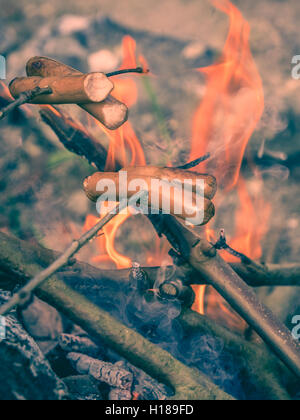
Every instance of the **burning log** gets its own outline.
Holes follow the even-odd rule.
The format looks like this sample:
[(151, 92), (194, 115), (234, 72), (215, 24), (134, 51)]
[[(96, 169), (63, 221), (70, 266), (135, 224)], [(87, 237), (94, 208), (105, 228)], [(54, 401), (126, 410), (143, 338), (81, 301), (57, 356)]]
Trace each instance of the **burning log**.
[(294, 286), (300, 287), (300, 264), (284, 264), (280, 265), (270, 264), (259, 264), (252, 261), (248, 261), (250, 262), (242, 264), (234, 263), (230, 265), (236, 273), (243, 278), (244, 281), (249, 285), (253, 287), (267, 287), (269, 286), (274, 287), (279, 286), (283, 287)]
[[(28, 279), (22, 272), (21, 267), (15, 268), (14, 258), (10, 258), (6, 251), (6, 248), (13, 250), (15, 248), (21, 249), (24, 260), (38, 265), (39, 268), (52, 264), (61, 254), (57, 252), (47, 249), (37, 244), (30, 244), (8, 236), (0, 231), (0, 266), (1, 286), (4, 288), (13, 289), (18, 281), (22, 283)], [(259, 273), (258, 281), (255, 280), (256, 272), (248, 271), (246, 267), (240, 263), (235, 263), (230, 265), (243, 279), (250, 286), (256, 287), (267, 286), (300, 286), (300, 264), (293, 264), (286, 266), (268, 264), (263, 266), (257, 265), (263, 268)], [(72, 265), (68, 266), (61, 270), (61, 276), (67, 280), (74, 277), (78, 277), (91, 280), (94, 285), (100, 285), (108, 282), (112, 282), (116, 285), (126, 285), (133, 274), (131, 269), (115, 270), (103, 270), (79, 261), (72, 261)], [(184, 267), (184, 273), (182, 267), (177, 267), (174, 273), (174, 267), (166, 267), (167, 271), (174, 274), (174, 278), (184, 276), (188, 284), (208, 285), (208, 281), (196, 271), (189, 266)], [(158, 267), (144, 267), (140, 269), (146, 274), (152, 289), (156, 281), (159, 269)]]
[[(236, 353), (237, 357), (247, 360), (244, 371), (246, 381), (257, 386), (266, 399), (289, 399), (288, 395), (281, 383), (281, 378), (287, 376), (287, 371), (267, 349), (260, 345), (250, 343), (205, 317), (188, 310), (182, 313), (180, 320), (186, 330), (194, 330), (222, 338), (225, 350)], [(9, 287), (8, 279), (12, 289), (17, 283), (24, 284), (33, 274), (54, 261), (59, 254), (34, 244), (28, 244), (22, 241), (0, 233), (0, 260), (5, 282), (1, 282), (2, 287)], [(97, 284), (101, 278), (105, 284), (111, 280), (117, 284), (127, 283), (131, 270), (100, 270), (83, 263), (76, 262), (62, 274), (68, 276), (68, 269), (71, 276), (93, 279), (93, 284)], [(143, 268), (153, 285), (157, 277), (157, 268)], [(55, 303), (55, 298), (50, 294), (38, 291), (38, 294), (43, 296), (46, 301)], [(195, 273), (194, 285), (198, 274)], [(132, 358), (132, 363), (135, 364), (136, 359)], [(148, 371), (151, 376), (154, 372)], [(95, 336), (99, 334), (90, 333)]]
[(71, 362), (76, 370), (81, 374), (88, 374), (92, 377), (98, 381), (103, 382), (107, 384), (112, 387), (125, 390), (130, 390), (132, 386), (133, 377), (131, 373), (112, 364), (104, 362), (100, 360), (92, 358), (83, 354), (75, 353), (70, 353), (66, 356)]
[(109, 394), (109, 400), (114, 401), (128, 401), (132, 400), (132, 395), (130, 391), (122, 389), (120, 389), (114, 388), (116, 389), (112, 389)]
[[(83, 109), (89, 113), (109, 129), (114, 130), (118, 128), (125, 123), (128, 117), (128, 110), (126, 105), (117, 100), (113, 96), (109, 95), (102, 103), (96, 104), (88, 104), (80, 105)], [(26, 66), (27, 76), (53, 77), (63, 77), (82, 73), (64, 64), (48, 58), (42, 57), (35, 57), (30, 59)]]
[(184, 306), (191, 307), (195, 300), (195, 294), (192, 289), (192, 288), (185, 285), (183, 283), (180, 279), (174, 279), (176, 280), (167, 281), (160, 285), (159, 290), (159, 296), (164, 299), (171, 300), (178, 299)]
[(96, 357), (103, 354), (102, 353), (99, 347), (87, 337), (82, 337), (70, 334), (61, 334), (58, 339), (58, 343), (63, 350), (69, 353), (80, 353), (85, 354), (91, 357)]
[(42, 89), (50, 89), (52, 93), (39, 96), (30, 101), (34, 104), (85, 104), (90, 102), (94, 103), (101, 102), (106, 99), (109, 94), (113, 89), (114, 85), (103, 73), (91, 73), (89, 74), (78, 74), (61, 77), (30, 77), (16, 78), (9, 84), (10, 93), (16, 98), (25, 91), (31, 91), (37, 88)]
[[(232, 397), (221, 390), (210, 381), (207, 377), (197, 370), (187, 367), (165, 351), (151, 343), (139, 334), (117, 321), (107, 313), (70, 288), (55, 276), (53, 276), (36, 290), (36, 294), (86, 331), (97, 341), (101, 341), (122, 356), (160, 382), (165, 384), (175, 391), (174, 399), (227, 400), (232, 400)], [(0, 258), (2, 269), (9, 273), (14, 284), (18, 282), (24, 283), (42, 269), (41, 262), (44, 258), (49, 258), (43, 252), (42, 247), (39, 251), (16, 239), (11, 238), (4, 234), (0, 233)]]
[(95, 401), (104, 400), (98, 389), (97, 382), (87, 375), (80, 375), (78, 376), (74, 376), (68, 377), (63, 380), (69, 391), (68, 399), (74, 400), (85, 401)]
[[(136, 180), (142, 180), (147, 186), (147, 191), (149, 192), (148, 201), (149, 208), (154, 204), (162, 211), (164, 197), (163, 184), (165, 181), (170, 183), (174, 186), (170, 190), (170, 212), (184, 219), (199, 218), (204, 209), (204, 218), (202, 224), (207, 224), (215, 214), (215, 209), (213, 204), (210, 200), (214, 197), (216, 190), (216, 179), (212, 176), (199, 174), (175, 169), (151, 167), (134, 167), (132, 168), (125, 168), (121, 171), (126, 173), (127, 186), (126, 188), (127, 196), (130, 198), (136, 194), (136, 191), (130, 191), (128, 185)], [(96, 173), (84, 180), (84, 189), (87, 196), (90, 200), (95, 201), (100, 197), (102, 193), (98, 187), (99, 182), (103, 182), (112, 181), (116, 187), (117, 201), (123, 193), (123, 185), (120, 181), (120, 173)], [(178, 192), (182, 198), (183, 190), (178, 188), (180, 183), (184, 184), (185, 181), (193, 193), (193, 197), (192, 202), (189, 207), (183, 206), (179, 209), (177, 209)], [(196, 184), (200, 181), (204, 181), (204, 208), (196, 206), (197, 201), (196, 198), (197, 193)], [(153, 187), (153, 181), (158, 181), (156, 190)]]
[(258, 334), (280, 359), (298, 377), (300, 377), (300, 349), (299, 345), (290, 332), (274, 315), (270, 310), (259, 301), (254, 291), (245, 284), (242, 280), (218, 254), (214, 246), (191, 230), (185, 226), (178, 220), (171, 216), (164, 216), (170, 233), (168, 239), (173, 245), (191, 265), (194, 269), (204, 276), (209, 282), (240, 315)]
[(144, 372), (129, 363), (125, 361), (121, 361), (117, 363), (120, 367), (123, 367), (133, 373), (134, 377), (134, 384), (132, 394), (132, 399), (137, 400), (166, 400), (168, 396), (171, 396), (172, 394), (171, 390), (164, 385), (157, 382)]
[[(43, 400), (56, 400), (64, 398), (66, 394), (66, 389), (62, 381), (56, 376), (36, 342), (28, 334), (17, 319), (13, 312), (6, 317), (5, 321), (6, 335), (5, 339), (0, 339), (0, 372), (1, 376), (0, 387), (0, 395), (8, 400), (24, 400), (28, 399)], [(0, 304), (2, 304), (4, 300), (2, 291), (0, 294)]]

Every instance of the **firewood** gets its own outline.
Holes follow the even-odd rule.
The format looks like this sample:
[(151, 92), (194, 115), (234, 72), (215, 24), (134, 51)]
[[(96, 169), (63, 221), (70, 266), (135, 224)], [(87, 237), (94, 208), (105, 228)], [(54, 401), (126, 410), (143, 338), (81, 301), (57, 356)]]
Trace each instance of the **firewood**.
[(111, 363), (104, 362), (100, 360), (92, 358), (84, 354), (76, 353), (69, 353), (67, 356), (68, 360), (70, 360), (75, 369), (81, 374), (88, 374), (98, 381), (103, 382), (107, 384), (112, 387), (126, 390), (130, 390), (132, 386), (133, 380), (133, 375), (129, 372)]
[[(125, 123), (128, 117), (128, 109), (126, 105), (117, 100), (113, 96), (109, 95), (101, 104), (88, 104), (80, 105), (83, 109), (89, 113), (109, 129), (114, 130), (118, 128)], [(34, 57), (27, 62), (26, 69), (28, 76), (52, 77), (62, 77), (77, 74), (82, 74), (82, 73), (64, 64), (49, 58), (41, 57)]]
[[(235, 352), (238, 357), (247, 361), (243, 370), (246, 380), (262, 393), (266, 399), (287, 399), (288, 395), (281, 382), (281, 378), (287, 378), (289, 372), (272, 354), (268, 349), (261, 345), (251, 343), (222, 327), (215, 322), (190, 310), (185, 310), (179, 319), (183, 326), (185, 331), (197, 331), (201, 333), (220, 337), (224, 343), (224, 349), (230, 353)], [(25, 284), (34, 273), (53, 262), (60, 253), (45, 249), (39, 245), (25, 242), (0, 232), (0, 265), (4, 272), (1, 276), (1, 287), (8, 287), (7, 283), (10, 283), (9, 289), (14, 288), (16, 284)], [(100, 270), (85, 263), (77, 262), (59, 275), (71, 279), (73, 288), (88, 294), (90, 289), (82, 283), (90, 283), (91, 293), (97, 293), (103, 289), (103, 285), (111, 283), (113, 288), (127, 283), (131, 270)], [(158, 268), (143, 268), (153, 285), (157, 278)], [(42, 293), (44, 300), (54, 302), (50, 295)], [(200, 274), (194, 273), (191, 282), (195, 284)], [(80, 278), (78, 285), (74, 284), (74, 278)], [(277, 266), (276, 273), (280, 273), (280, 266)], [(205, 284), (205, 280), (202, 276), (202, 284)], [(36, 292), (41, 296), (41, 290)], [(300, 268), (298, 264), (298, 273), (300, 272)], [(241, 268), (241, 263), (236, 265)], [(296, 277), (296, 266), (294, 273)], [(270, 281), (267, 277), (266, 281)]]
[[(199, 314), (189, 309), (185, 309), (181, 314), (179, 320), (186, 333), (191, 333), (196, 332), (200, 334), (213, 336), (222, 338), (222, 342), (224, 346), (224, 352), (230, 354), (234, 354), (237, 361), (243, 361), (244, 368), (243, 372), (245, 383), (249, 384), (250, 392), (254, 392), (252, 395), (254, 399), (256, 394), (260, 394), (262, 400), (289, 400), (290, 396), (286, 390), (284, 382), (282, 378), (293, 380), (292, 376), (284, 365), (278, 362), (275, 356), (272, 355), (267, 347), (262, 344), (258, 344), (250, 343), (243, 338), (230, 331), (230, 330), (218, 324), (207, 317)], [(250, 400), (252, 398), (250, 393)]]
[(109, 400), (112, 401), (128, 401), (132, 400), (132, 395), (130, 391), (122, 389), (114, 388), (110, 391), (109, 396)]
[(71, 400), (88, 401), (96, 401), (103, 400), (103, 397), (100, 392), (97, 385), (98, 384), (94, 379), (87, 375), (79, 375), (77, 376), (70, 376), (63, 379), (63, 381), (67, 387), (69, 393), (67, 398)]
[(122, 360), (116, 363), (118, 366), (128, 370), (134, 375), (134, 384), (131, 399), (140, 400), (148, 400), (146, 401), (161, 400), (159, 401), (165, 400), (172, 395), (172, 390), (160, 383), (153, 379), (143, 371), (137, 368), (125, 360)]
[[(37, 296), (54, 307), (90, 335), (92, 339), (99, 340), (138, 367), (160, 382), (170, 387), (175, 393), (174, 399), (233, 400), (233, 397), (227, 394), (214, 384), (203, 374), (197, 370), (186, 366), (164, 350), (150, 342), (139, 334), (119, 322), (113, 317), (69, 287), (56, 276), (52, 277), (36, 290)], [(5, 271), (11, 273), (15, 285), (18, 281), (23, 284), (43, 267), (40, 262), (43, 257), (42, 247), (38, 252), (24, 242), (10, 237), (0, 232), (0, 260), (5, 266)]]
[[(209, 200), (214, 196), (216, 189), (216, 183), (213, 176), (195, 174), (186, 171), (174, 170), (174, 171), (167, 168), (137, 168), (137, 172), (134, 168), (125, 168), (124, 171), (127, 171), (128, 186), (134, 180), (138, 179), (144, 181), (147, 185), (149, 194), (148, 205), (150, 209), (152, 203), (152, 199), (155, 194), (159, 195), (158, 205), (160, 210), (163, 208), (163, 192), (161, 188), (157, 191), (152, 189), (152, 180), (165, 180), (170, 181), (178, 180), (182, 182), (185, 180), (192, 180), (190, 186), (192, 190), (195, 189), (196, 180), (203, 180), (205, 185), (204, 189), (204, 219), (202, 225), (207, 224), (215, 214), (215, 209), (213, 203)], [(121, 188), (119, 184), (119, 173), (96, 173), (84, 180), (84, 189), (87, 196), (90, 200), (95, 201), (100, 197), (101, 192), (97, 191), (97, 186), (100, 181), (105, 180), (113, 181), (116, 188), (117, 199), (118, 201)], [(176, 181), (175, 182), (175, 188), (171, 188), (170, 193), (170, 212), (175, 215), (184, 219), (198, 218), (198, 216), (203, 209), (196, 207), (196, 195), (193, 194), (191, 206), (187, 209), (184, 205), (180, 210), (176, 210)], [(130, 198), (137, 192), (127, 191), (128, 198)], [(145, 174), (142, 173), (144, 169)]]
[(184, 307), (192, 307), (195, 300), (195, 294), (192, 288), (184, 285), (180, 279), (175, 279), (170, 281), (167, 281), (160, 285), (159, 290), (159, 296), (164, 299), (169, 300), (173, 300), (177, 299), (181, 302)]
[(30, 77), (16, 78), (10, 83), (9, 88), (12, 96), (16, 98), (22, 93), (26, 91), (30, 91), (38, 87), (41, 89), (50, 88), (52, 92), (51, 94), (43, 95), (37, 97), (32, 100), (31, 103), (38, 104), (85, 104), (91, 102), (93, 103), (105, 100), (114, 87), (112, 82), (102, 73), (81, 74), (61, 77), (54, 76), (45, 78), (34, 76)]
[(285, 365), (299, 378), (300, 376), (300, 347), (288, 329), (273, 313), (268, 307), (261, 303), (256, 294), (233, 270), (218, 254), (214, 246), (204, 238), (201, 238), (194, 230), (190, 229), (180, 221), (169, 215), (163, 215), (168, 222), (169, 235), (166, 235), (168, 239), (196, 271), (208, 280), (209, 282), (232, 307), (254, 330), (272, 350)]
[[(6, 330), (5, 339), (0, 339), (0, 372), (1, 376), (0, 389), (0, 399), (13, 400), (56, 400), (64, 398), (66, 394), (66, 388), (63, 383), (56, 375), (37, 344), (34, 340), (25, 330), (13, 312), (8, 315), (5, 319)], [(7, 300), (7, 296), (0, 291), (0, 305)]]
[(100, 348), (87, 337), (81, 337), (71, 334), (61, 334), (58, 339), (58, 343), (63, 350), (69, 353), (80, 353), (85, 354), (91, 357), (96, 357), (102, 354)]

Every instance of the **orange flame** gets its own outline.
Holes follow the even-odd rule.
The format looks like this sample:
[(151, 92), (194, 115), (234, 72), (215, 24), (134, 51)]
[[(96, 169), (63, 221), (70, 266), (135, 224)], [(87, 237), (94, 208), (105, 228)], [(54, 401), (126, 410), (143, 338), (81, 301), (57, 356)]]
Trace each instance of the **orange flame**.
[[(113, 131), (106, 130), (102, 127), (110, 140), (106, 169), (111, 170), (115, 169), (117, 159), (121, 164), (123, 166), (132, 166), (137, 165), (142, 166), (146, 165), (146, 159), (141, 145), (130, 122), (128, 120), (119, 130)], [(114, 83), (115, 87), (113, 93), (114, 96), (130, 108), (136, 104), (138, 97), (138, 91), (136, 82), (127, 76), (122, 76), (124, 77), (115, 78)], [(125, 36), (123, 40), (123, 62), (120, 69), (131, 68), (137, 67), (136, 52), (136, 42), (131, 36)], [(130, 157), (129, 160), (128, 153)]]
[[(237, 250), (252, 259), (257, 260), (262, 257), (262, 250), (261, 243), (268, 230), (268, 222), (270, 218), (271, 210), (271, 205), (265, 202), (260, 189), (260, 181), (256, 182), (258, 190), (254, 191), (252, 197), (249, 192), (245, 180), (240, 176), (237, 187), (237, 190), (239, 198), (239, 206), (236, 213), (235, 223), (236, 223), (234, 239), (229, 243), (232, 248)], [(238, 260), (234, 257), (227, 254), (226, 260), (230, 262), (235, 262)]]
[(14, 100), (14, 99), (11, 94), (8, 88), (3, 81), (0, 80), (0, 95), (4, 97), (9, 100)]
[[(142, 166), (146, 165), (146, 161), (143, 149), (133, 128), (129, 121), (116, 131), (110, 131), (101, 125), (99, 125), (106, 134), (110, 141), (106, 166), (106, 170), (115, 170), (117, 162), (123, 166)], [(126, 209), (122, 214), (118, 215), (108, 224), (103, 228), (104, 237), (97, 239), (98, 256), (92, 259), (92, 263), (99, 263), (110, 260), (114, 262), (118, 269), (130, 267), (132, 262), (129, 258), (120, 254), (115, 247), (115, 241), (118, 230), (130, 216)], [(136, 83), (134, 80), (125, 76), (125, 77), (115, 78), (114, 83), (115, 87), (113, 93), (114, 96), (129, 107), (131, 107), (136, 104), (138, 97), (138, 91)], [(136, 52), (136, 43), (134, 39), (129, 36), (125, 36), (123, 40), (123, 62), (120, 69), (131, 68), (137, 67)], [(88, 216), (85, 226), (85, 230), (94, 225), (99, 219), (93, 216)]]
[[(121, 254), (116, 250), (114, 245), (117, 232), (119, 228), (125, 221), (129, 216), (126, 214), (122, 213), (116, 217), (114, 223), (111, 222), (104, 227), (103, 230), (104, 235), (96, 238), (96, 244), (99, 254), (91, 259), (91, 263), (97, 264), (111, 261), (115, 263), (117, 269), (129, 268), (132, 264), (130, 259), (126, 257)], [(84, 231), (87, 231), (93, 227), (100, 219), (93, 215), (89, 215), (86, 220), (84, 227)]]
[[(263, 85), (249, 46), (250, 26), (241, 13), (229, 0), (212, 0), (213, 5), (229, 16), (229, 31), (222, 55), (216, 64), (199, 70), (206, 78), (206, 90), (202, 101), (194, 116), (190, 159), (193, 160), (209, 152), (213, 159), (206, 164), (208, 171), (216, 175), (219, 185), (227, 191), (237, 187), (240, 203), (236, 216), (236, 230), (235, 237), (229, 245), (252, 258), (260, 258), (262, 253), (260, 243), (267, 231), (267, 223), (270, 213), (270, 209), (258, 195), (253, 202), (247, 188), (246, 183), (240, 176), (240, 170), (247, 145), (261, 117), (264, 109), (264, 100)], [(236, 316), (230, 313), (221, 297), (214, 291), (210, 291), (208, 299), (208, 314), (217, 307), (228, 314), (231, 326), (237, 326)], [(203, 314), (205, 307), (205, 298), (206, 286), (195, 286), (196, 299), (192, 309)], [(206, 230), (207, 239), (212, 241), (215, 236), (214, 231), (208, 226)], [(223, 254), (227, 261), (237, 260), (232, 256)], [(258, 219), (259, 214), (263, 220)]]
[(228, 0), (212, 0), (213, 5), (229, 16), (230, 24), (229, 32), (222, 55), (216, 64), (206, 68), (198, 69), (206, 77), (206, 91), (203, 99), (194, 117), (191, 152), (191, 161), (210, 152), (214, 161), (208, 165), (213, 165), (213, 173), (217, 176), (219, 183), (229, 191), (236, 185), (247, 144), (261, 117), (264, 109), (264, 98), (262, 82), (250, 50), (249, 41), (250, 29), (249, 24), (243, 17), (240, 11)]
[[(264, 99), (262, 82), (249, 47), (250, 26), (240, 12), (229, 0), (212, 0), (214, 6), (229, 16), (230, 25), (229, 32), (221, 58), (216, 64), (199, 70), (206, 78), (206, 92), (202, 101), (194, 116), (191, 150), (191, 160), (210, 152), (213, 158), (207, 165), (209, 171), (216, 175), (222, 187), (227, 191), (236, 187), (240, 202), (236, 216), (236, 235), (229, 245), (252, 258), (260, 258), (262, 252), (260, 243), (267, 231), (267, 223), (270, 213), (270, 208), (260, 196), (258, 191), (253, 198), (240, 174), (241, 166), (247, 145), (261, 117), (264, 107)], [(110, 139), (110, 144), (107, 162), (107, 170), (114, 169), (117, 161), (123, 165), (146, 165), (143, 149), (131, 125), (128, 121), (124, 126), (115, 132), (111, 132), (101, 127)], [(131, 266), (131, 260), (118, 252), (114, 246), (117, 230), (128, 218), (128, 214), (121, 214), (104, 228), (104, 236), (96, 239), (100, 256), (94, 257), (93, 262), (113, 261), (119, 269)], [(224, 317), (225, 312), (230, 327), (241, 328), (241, 320), (227, 306), (226, 302), (215, 292), (209, 289), (207, 313), (215, 317)], [(130, 107), (136, 104), (138, 97), (137, 87), (134, 81), (128, 77), (115, 79), (114, 95)], [(136, 67), (136, 42), (128, 36), (123, 39), (124, 58), (121, 68)], [(205, 314), (205, 298), (206, 286), (193, 286), (196, 295), (196, 299), (192, 309), (202, 314)], [(148, 264), (161, 263), (164, 257), (165, 249), (160, 250), (157, 243), (155, 249), (148, 258)], [(210, 225), (206, 230), (207, 238), (212, 241), (216, 236)], [(97, 218), (89, 216), (86, 225), (86, 229), (97, 222)], [(139, 60), (146, 70), (148, 65), (142, 56)], [(225, 258), (229, 261), (233, 260), (227, 253)]]

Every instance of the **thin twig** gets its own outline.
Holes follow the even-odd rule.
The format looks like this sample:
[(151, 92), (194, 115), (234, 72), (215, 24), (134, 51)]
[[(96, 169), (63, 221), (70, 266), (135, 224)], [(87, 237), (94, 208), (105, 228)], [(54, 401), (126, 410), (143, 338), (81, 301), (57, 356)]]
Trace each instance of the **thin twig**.
[(108, 73), (106, 75), (108, 78), (111, 77), (125, 74), (132, 73), (146, 74), (149, 73), (149, 70), (145, 70), (141, 67), (136, 67), (138, 68), (131, 69), (127, 69), (119, 70), (114, 72)]
[(242, 263), (246, 264), (250, 264), (251, 260), (245, 255), (237, 251), (228, 245), (227, 242), (225, 231), (225, 229), (221, 229), (219, 238), (217, 242), (214, 246), (215, 249), (220, 250), (224, 250), (226, 251), (235, 257), (240, 259)]
[[(72, 243), (58, 259), (57, 259), (47, 268), (34, 277), (31, 281), (12, 297), (12, 299), (0, 307), (0, 317), (8, 313), (17, 306), (26, 303), (30, 298), (32, 292), (46, 280), (50, 278), (63, 267), (68, 264), (71, 258), (76, 254), (91, 240), (96, 237), (100, 230), (120, 212), (127, 207), (127, 200), (124, 200), (119, 204), (104, 217), (90, 230), (79, 239), (72, 242)], [(143, 190), (140, 194), (141, 200), (146, 193)]]
[(44, 88), (36, 87), (35, 89), (21, 93), (18, 98), (0, 111), (0, 120), (1, 120), (6, 117), (9, 113), (13, 111), (17, 108), (25, 104), (30, 102), (35, 98), (40, 95), (51, 94), (53, 90), (49, 87)]
[(201, 163), (206, 161), (211, 157), (210, 153), (208, 153), (202, 157), (199, 158), (182, 166), (177, 167), (176, 169), (188, 170), (194, 168), (200, 164)]

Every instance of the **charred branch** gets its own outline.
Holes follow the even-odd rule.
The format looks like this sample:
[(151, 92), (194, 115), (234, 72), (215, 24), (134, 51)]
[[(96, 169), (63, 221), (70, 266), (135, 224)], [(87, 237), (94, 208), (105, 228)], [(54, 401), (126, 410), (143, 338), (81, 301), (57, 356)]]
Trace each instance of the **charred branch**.
[(77, 372), (84, 375), (87, 374), (98, 381), (103, 382), (107, 384), (112, 387), (125, 390), (130, 390), (132, 386), (133, 380), (133, 375), (129, 372), (113, 364), (104, 362), (100, 360), (92, 358), (84, 354), (76, 353), (69, 353), (67, 357), (71, 362)]
[[(31, 278), (25, 278), (19, 266), (14, 258), (8, 258), (5, 250), (7, 246), (11, 249), (15, 247), (22, 250), (23, 258), (26, 264), (37, 264), (39, 269), (47, 267), (62, 254), (39, 245), (22, 241), (0, 232), (0, 287), (8, 290), (12, 290), (18, 282), (23, 283)], [(247, 284), (254, 287), (269, 286), (300, 286), (300, 264), (292, 264), (287, 266), (275, 265), (255, 265), (253, 269), (240, 263), (230, 265), (243, 279)], [(74, 260), (71, 265), (66, 266), (61, 270), (60, 275), (67, 280), (75, 277), (79, 277), (86, 280), (90, 280), (95, 284), (100, 284), (108, 282), (112, 282), (118, 285), (126, 285), (130, 281), (135, 282), (132, 277), (133, 276), (132, 269), (114, 270), (102, 270), (86, 263)], [(192, 284), (207, 285), (208, 283), (198, 272), (189, 267), (175, 267), (171, 266), (166, 268), (166, 279), (186, 278), (188, 284)], [(158, 267), (142, 267), (142, 272), (146, 274), (146, 279), (143, 273), (143, 292), (144, 286), (148, 285), (152, 288), (157, 280), (160, 268)]]
[(96, 357), (102, 354), (100, 348), (87, 337), (83, 337), (75, 335), (69, 334), (61, 334), (58, 339), (58, 342), (61, 349), (68, 353), (79, 353), (87, 355), (91, 357)]
[[(60, 381), (51, 368), (48, 362), (40, 349), (34, 340), (24, 329), (14, 314), (10, 314), (5, 320), (6, 328), (6, 340), (0, 340), (0, 372), (1, 376), (0, 389), (1, 396), (8, 400), (25, 400), (29, 399), (42, 400), (57, 400), (63, 398), (66, 394), (66, 390), (62, 381)], [(0, 303), (2, 303), (2, 299), (0, 295)]]

